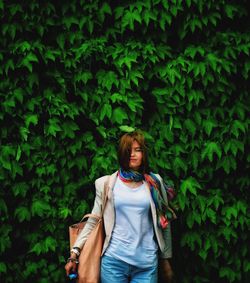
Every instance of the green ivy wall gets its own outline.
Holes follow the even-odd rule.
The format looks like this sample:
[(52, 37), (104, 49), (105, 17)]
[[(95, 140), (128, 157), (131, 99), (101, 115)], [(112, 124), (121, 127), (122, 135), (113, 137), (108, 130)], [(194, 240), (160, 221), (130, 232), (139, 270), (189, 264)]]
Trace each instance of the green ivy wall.
[(130, 127), (144, 129), (149, 143), (151, 167), (154, 172), (159, 172), (168, 182), (173, 183), (178, 193), (176, 200), (178, 218), (173, 224), (174, 257), (172, 261), (177, 283), (226, 282), (250, 283), (249, 214), (250, 153), (249, 146), (249, 97), (250, 43), (249, 12), (246, 0), (183, 0), (103, 1), (99, 0), (79, 1), (0, 1), (1, 36), (0, 47), (0, 126), (1, 130), (0, 167), (1, 188), (0, 193), (0, 272), (1, 282), (66, 282), (64, 271), (65, 259), (68, 255), (68, 225), (80, 219), (92, 206), (94, 194), (94, 179), (117, 169), (116, 152), (118, 137)]

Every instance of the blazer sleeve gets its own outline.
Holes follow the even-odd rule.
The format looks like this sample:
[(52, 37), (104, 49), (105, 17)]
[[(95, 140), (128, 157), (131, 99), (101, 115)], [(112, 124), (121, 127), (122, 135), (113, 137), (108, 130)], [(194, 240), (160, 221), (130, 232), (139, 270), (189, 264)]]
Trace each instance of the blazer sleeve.
[[(108, 179), (108, 175), (100, 178), (95, 181), (95, 185), (96, 193), (94, 203), (94, 205), (90, 214), (101, 215), (103, 202), (103, 198), (104, 186), (105, 183)], [(97, 221), (97, 220), (93, 218), (89, 218), (86, 223), (83, 230), (81, 231), (76, 240), (73, 246), (82, 249), (89, 235), (94, 228)]]
[[(163, 229), (162, 232), (165, 244), (165, 248), (163, 252), (162, 250), (159, 255), (161, 259), (162, 258), (166, 258), (164, 259), (171, 258), (172, 256), (172, 238), (171, 227), (171, 223), (169, 223), (166, 229)], [(162, 177), (160, 175), (156, 174), (156, 175), (159, 179), (161, 184), (161, 187), (162, 195), (167, 204), (168, 204), (168, 199), (166, 190), (165, 190)]]

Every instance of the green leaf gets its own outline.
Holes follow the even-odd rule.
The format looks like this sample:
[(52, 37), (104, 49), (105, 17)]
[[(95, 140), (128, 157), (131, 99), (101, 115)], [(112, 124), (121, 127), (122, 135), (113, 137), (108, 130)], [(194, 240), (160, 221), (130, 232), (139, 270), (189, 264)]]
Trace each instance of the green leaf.
[(31, 252), (33, 252), (37, 254), (38, 255), (40, 255), (42, 251), (42, 247), (41, 243), (36, 243), (30, 251)]
[(119, 84), (119, 81), (116, 74), (112, 71), (107, 72), (103, 70), (100, 70), (96, 75), (98, 82), (102, 87), (105, 87), (109, 92), (114, 84), (117, 88)]
[(191, 177), (187, 178), (188, 179), (182, 181), (180, 186), (180, 190), (183, 195), (186, 196), (187, 192), (189, 191), (191, 194), (196, 195), (197, 195), (197, 189), (200, 189), (201, 187), (199, 183), (198, 184), (197, 180), (192, 177)]
[(29, 129), (28, 129), (24, 127), (20, 127), (19, 131), (21, 136), (24, 141), (27, 141), (28, 137), (29, 132), (30, 133)]
[(48, 236), (45, 240), (44, 247), (44, 251), (46, 252), (50, 251), (55, 252), (55, 251), (57, 247), (57, 241), (53, 238), (50, 236)]
[(1, 215), (3, 215), (2, 212), (7, 215), (8, 211), (7, 205), (6, 204), (4, 200), (2, 199), (0, 199), (0, 209)]
[(206, 260), (207, 256), (207, 251), (204, 249), (200, 250), (199, 251), (199, 256), (204, 260)]
[(30, 124), (37, 125), (38, 121), (38, 115), (34, 114), (28, 114), (27, 116), (26, 114), (25, 120), (25, 124), (27, 129), (29, 128)]
[(193, 213), (189, 213), (186, 220), (187, 222), (187, 226), (191, 229), (193, 227), (194, 223), (194, 217)]
[(234, 15), (237, 10), (238, 9), (234, 6), (229, 4), (225, 4), (227, 5), (224, 5), (225, 11), (227, 15), (230, 19), (233, 19)]
[(201, 156), (203, 160), (204, 160), (207, 156), (211, 163), (213, 161), (213, 157), (215, 153), (219, 159), (221, 158), (222, 154), (220, 146), (215, 142), (209, 142), (205, 144), (205, 148), (202, 152), (202, 154)]
[(75, 132), (79, 130), (79, 126), (73, 121), (65, 121), (61, 126), (63, 136), (66, 137), (68, 137), (72, 139), (75, 138), (76, 134)]
[(205, 212), (208, 217), (211, 221), (212, 223), (217, 224), (217, 216), (215, 211), (209, 207), (207, 208), (206, 208)]
[(183, 159), (179, 157), (175, 157), (173, 161), (173, 169), (176, 175), (179, 176), (180, 174), (180, 169), (182, 169), (186, 174), (187, 169), (187, 165), (186, 164), (183, 160)]
[(126, 112), (120, 107), (116, 107), (118, 108), (115, 108), (112, 114), (112, 121), (113, 121), (121, 125), (122, 123), (123, 125), (123, 121), (128, 119), (128, 116)]
[(146, 24), (147, 27), (151, 19), (152, 20), (155, 22), (157, 19), (157, 17), (155, 11), (149, 10), (145, 10), (145, 12), (143, 14), (143, 18)]
[(226, 267), (220, 267), (219, 271), (219, 275), (221, 279), (222, 278), (226, 277), (229, 281), (230, 282), (234, 282), (235, 280), (235, 274), (234, 270), (233, 270), (228, 266)]
[(22, 182), (20, 183), (18, 182), (14, 184), (12, 188), (12, 193), (13, 191), (14, 196), (19, 196), (24, 198), (26, 195), (28, 191), (29, 187), (27, 184), (28, 183)]
[(33, 202), (31, 208), (31, 212), (32, 216), (39, 215), (37, 216), (44, 217), (47, 212), (51, 210), (51, 207), (50, 206), (46, 201), (42, 200), (36, 200), (34, 201)]
[(0, 0), (0, 9), (3, 10), (4, 10), (4, 4), (3, 0)]
[[(2, 273), (6, 273), (7, 271), (7, 267), (5, 263), (4, 262), (0, 262), (0, 275)], [(0, 7), (1, 9), (1, 4)]]
[(188, 131), (189, 133), (190, 131), (193, 138), (194, 136), (196, 131), (196, 127), (194, 122), (190, 119), (186, 119), (184, 123), (184, 125)]
[(134, 21), (136, 21), (140, 23), (142, 22), (141, 16), (137, 9), (136, 9), (133, 11), (126, 10), (126, 12), (125, 12), (123, 17), (122, 20), (121, 24), (124, 29), (125, 29), (128, 25), (131, 30), (134, 30)]
[(55, 137), (57, 133), (57, 132), (62, 131), (62, 128), (57, 124), (59, 124), (59, 120), (56, 118), (53, 118), (49, 119), (48, 123), (50, 124), (45, 126), (45, 130), (48, 135), (51, 135)]
[(93, 78), (93, 76), (91, 72), (85, 71), (83, 72), (77, 73), (75, 77), (75, 81), (78, 82), (82, 81), (86, 86), (86, 84), (87, 82)]
[(234, 135), (238, 138), (239, 136), (239, 130), (243, 133), (245, 133), (245, 128), (244, 124), (240, 121), (238, 120), (234, 120), (233, 123), (231, 130)]
[(64, 207), (60, 209), (59, 214), (60, 218), (66, 219), (68, 216), (72, 215), (72, 213), (71, 209), (67, 208), (68, 207)]
[(27, 68), (30, 71), (28, 72), (32, 72), (33, 69), (32, 62), (37, 62), (37, 63), (39, 62), (37, 56), (33, 53), (30, 52), (26, 57), (24, 57), (20, 64), (21, 68), (22, 66)]
[(105, 117), (105, 116), (109, 118), (110, 119), (112, 115), (112, 108), (110, 104), (105, 103), (102, 107), (101, 109), (100, 118), (101, 122)]
[(102, 6), (99, 11), (99, 16), (102, 22), (103, 22), (105, 18), (105, 14), (113, 15), (112, 14), (111, 8), (109, 4), (105, 2)]
[(225, 212), (227, 218), (231, 220), (231, 219), (233, 215), (235, 219), (237, 219), (238, 213), (237, 209), (234, 207), (228, 207)]
[(18, 209), (17, 207), (14, 213), (14, 216), (18, 218), (19, 222), (23, 222), (25, 220), (30, 221), (31, 217), (31, 216), (30, 212), (28, 208), (23, 206), (19, 206)]
[(203, 120), (202, 123), (203, 126), (207, 135), (210, 136), (213, 128), (218, 126), (217, 125), (217, 124), (215, 120)]
[(119, 127), (121, 131), (129, 133), (135, 131), (135, 128), (125, 125), (121, 125), (123, 126), (119, 126)]

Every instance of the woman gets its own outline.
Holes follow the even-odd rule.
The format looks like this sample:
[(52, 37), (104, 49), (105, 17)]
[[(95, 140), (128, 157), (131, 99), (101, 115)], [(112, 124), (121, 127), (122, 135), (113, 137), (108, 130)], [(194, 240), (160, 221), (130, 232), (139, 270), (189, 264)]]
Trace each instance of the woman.
[[(96, 180), (95, 184), (96, 188), (96, 196), (92, 214), (100, 214), (102, 194), (108, 180), (108, 200), (104, 212), (104, 224), (106, 236), (103, 248), (101, 263), (101, 283), (125, 283), (129, 282), (138, 283), (156, 283), (158, 279), (158, 265), (159, 263), (162, 278), (162, 282), (170, 282), (173, 275), (169, 260), (172, 255), (171, 233), (169, 221), (176, 217), (174, 213), (168, 205), (167, 194), (166, 188), (161, 177), (157, 174), (149, 173), (146, 147), (144, 137), (140, 132), (136, 131), (124, 134), (120, 139), (118, 151), (118, 160), (121, 168), (116, 172), (109, 176), (104, 176)], [(71, 258), (65, 267), (67, 275), (72, 271), (76, 271), (76, 265), (77, 259), (88, 235), (94, 227), (94, 219), (89, 219), (83, 230), (78, 237), (71, 252)]]

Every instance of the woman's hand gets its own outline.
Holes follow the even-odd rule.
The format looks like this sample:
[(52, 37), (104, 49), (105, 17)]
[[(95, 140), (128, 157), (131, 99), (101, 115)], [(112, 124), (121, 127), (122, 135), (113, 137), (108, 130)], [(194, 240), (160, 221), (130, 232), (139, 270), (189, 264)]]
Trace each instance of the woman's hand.
[[(65, 266), (66, 273), (67, 277), (69, 274), (74, 272), (74, 274), (77, 270), (77, 263), (73, 261), (69, 261)], [(77, 260), (75, 259), (77, 259), (76, 255), (72, 253), (70, 258)]]
[(162, 282), (169, 283), (173, 282), (173, 277), (174, 275), (170, 264), (168, 259), (160, 259), (159, 262), (159, 282)]

